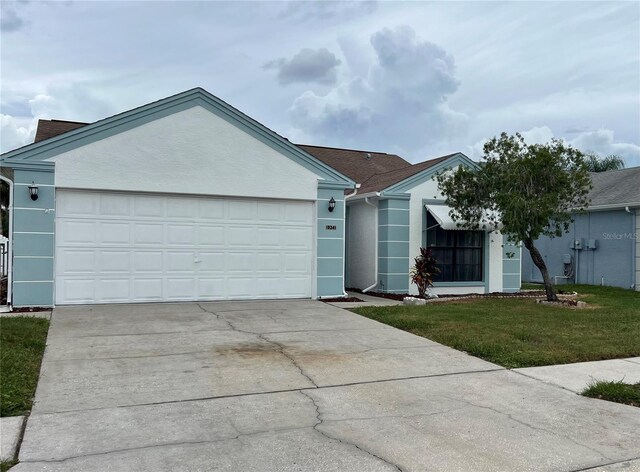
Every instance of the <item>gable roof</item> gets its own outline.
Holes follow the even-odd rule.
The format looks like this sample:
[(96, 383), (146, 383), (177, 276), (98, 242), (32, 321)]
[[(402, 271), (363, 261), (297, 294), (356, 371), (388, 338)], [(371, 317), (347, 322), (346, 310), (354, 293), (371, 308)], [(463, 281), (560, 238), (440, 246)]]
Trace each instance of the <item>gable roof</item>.
[(35, 143), (51, 138), (82, 127), (87, 125), (90, 123), (61, 120), (44, 120), (40, 119), (38, 122), (34, 142)]
[(322, 179), (320, 185), (332, 185), (342, 188), (354, 188), (354, 181), (319, 160), (260, 123), (201, 88), (198, 87), (124, 112), (95, 122), (47, 139), (27, 145), (0, 155), (0, 162), (15, 168), (36, 167), (52, 167), (54, 163), (46, 159), (153, 121), (196, 106), (200, 106), (237, 127), (256, 139), (313, 172)]
[(418, 163), (384, 173), (373, 175), (362, 184), (359, 193), (362, 194), (373, 192), (378, 192), (403, 181), (452, 157), (458, 155), (458, 153), (454, 153)]
[(374, 175), (412, 166), (411, 164), (398, 155), (377, 152), (309, 145), (297, 144), (297, 146), (358, 183), (362, 183)]
[(630, 206), (640, 206), (640, 167), (634, 167), (630, 168), (596, 173), (591, 173), (593, 187), (589, 194), (591, 200), (589, 208), (601, 206), (617, 206), (621, 207)]

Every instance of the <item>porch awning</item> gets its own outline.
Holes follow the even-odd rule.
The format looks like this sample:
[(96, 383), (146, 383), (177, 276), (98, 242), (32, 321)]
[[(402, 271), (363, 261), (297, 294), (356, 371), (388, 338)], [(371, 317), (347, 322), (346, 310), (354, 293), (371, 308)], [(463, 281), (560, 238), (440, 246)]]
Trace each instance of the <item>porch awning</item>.
[[(431, 214), (443, 230), (466, 230), (467, 228), (457, 225), (450, 215), (451, 208), (446, 205), (436, 204), (426, 204), (425, 207)], [(502, 226), (498, 223), (497, 226), (489, 222), (488, 218), (483, 218), (479, 225), (478, 230), (492, 231), (498, 229)]]

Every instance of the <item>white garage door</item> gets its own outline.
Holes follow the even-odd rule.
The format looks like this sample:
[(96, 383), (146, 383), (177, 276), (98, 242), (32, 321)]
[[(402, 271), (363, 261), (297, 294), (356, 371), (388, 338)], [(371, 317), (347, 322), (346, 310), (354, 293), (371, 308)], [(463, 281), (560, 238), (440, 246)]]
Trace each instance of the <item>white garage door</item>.
[(198, 300), (288, 298), (307, 298), (312, 296), (313, 208), (311, 203), (274, 200), (255, 200), (59, 190), (56, 194), (56, 251), (55, 256), (56, 304)]

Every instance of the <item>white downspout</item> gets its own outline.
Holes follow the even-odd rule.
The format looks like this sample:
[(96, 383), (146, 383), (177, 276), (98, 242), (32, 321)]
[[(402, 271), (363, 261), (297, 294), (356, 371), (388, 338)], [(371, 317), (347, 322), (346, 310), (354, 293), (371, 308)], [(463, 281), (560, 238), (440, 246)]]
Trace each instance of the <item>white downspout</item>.
[[(374, 222), (375, 220), (374, 243), (374, 283), (370, 286), (362, 290), (362, 292), (365, 293), (374, 288), (379, 284), (377, 280), (378, 276), (378, 219), (378, 207), (374, 204), (369, 201), (369, 196), (364, 198), (365, 203), (373, 207), (375, 211)], [(380, 193), (376, 191), (376, 196), (380, 196)]]
[(0, 175), (0, 180), (6, 182), (9, 186), (9, 204), (7, 210), (9, 213), (9, 219), (7, 235), (8, 239), (7, 258), (7, 305), (10, 311), (12, 311), (12, 265), (13, 253), (12, 249), (13, 245), (13, 195), (14, 185), (12, 181), (7, 178)]
[(344, 199), (344, 209), (343, 240), (343, 296), (346, 297), (348, 296), (344, 286), (346, 279), (346, 247), (347, 243), (346, 238), (346, 227), (347, 223), (346, 214), (346, 204), (347, 200), (355, 196), (358, 192), (358, 190), (361, 186), (361, 184), (356, 184), (354, 192), (345, 196)]

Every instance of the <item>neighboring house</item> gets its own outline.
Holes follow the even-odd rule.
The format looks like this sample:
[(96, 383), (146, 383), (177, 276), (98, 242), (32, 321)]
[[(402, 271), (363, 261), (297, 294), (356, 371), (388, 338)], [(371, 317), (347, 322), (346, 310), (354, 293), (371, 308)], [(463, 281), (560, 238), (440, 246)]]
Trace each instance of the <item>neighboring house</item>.
[(346, 262), (346, 287), (375, 291), (417, 294), (417, 287), (410, 283), (409, 272), (421, 246), (431, 247), (440, 263), (442, 274), (436, 278), (434, 293), (471, 293), (514, 292), (520, 289), (520, 248), (508, 243), (498, 231), (462, 231), (450, 217), (448, 208), (434, 178), (437, 173), (461, 165), (474, 167), (478, 165), (461, 153), (451, 154), (412, 165), (397, 155), (373, 152), (300, 145), (298, 146), (350, 178), (359, 184), (356, 194), (347, 195)]
[[(275, 298), (310, 298), (343, 295), (344, 191), (356, 185), (348, 178), (199, 87), (88, 125), (44, 139), (1, 155), (2, 177), (13, 185), (12, 219), (13, 261), (11, 292), (14, 306), (49, 306), (57, 304)], [(41, 122), (47, 130), (64, 128), (64, 121)], [(30, 199), (30, 187), (37, 188), (37, 200)], [(335, 199), (335, 211), (329, 212), (329, 201)], [(329, 221), (336, 230), (325, 230)]]
[[(640, 167), (591, 174), (593, 187), (589, 195), (591, 200), (588, 211), (574, 214), (568, 233), (558, 238), (541, 237), (535, 244), (544, 258), (550, 275), (558, 283), (566, 282), (613, 286), (640, 289)], [(528, 254), (523, 259), (522, 281), (533, 282), (541, 282), (541, 275)]]
[(0, 155), (0, 177), (12, 186), (9, 296), (15, 307), (75, 304), (240, 299), (337, 297), (344, 295), (345, 286), (389, 292), (415, 292), (407, 273), (422, 244), (433, 246), (443, 262), (444, 277), (437, 290), (464, 292), (512, 291), (519, 289), (520, 249), (505, 246), (499, 233), (458, 231), (451, 222), (433, 179), (436, 172), (459, 165), (477, 165), (459, 153), (412, 165), (398, 156), (294, 144), (202, 89), (196, 88), (90, 124), (56, 120), (40, 120), (34, 143)]

